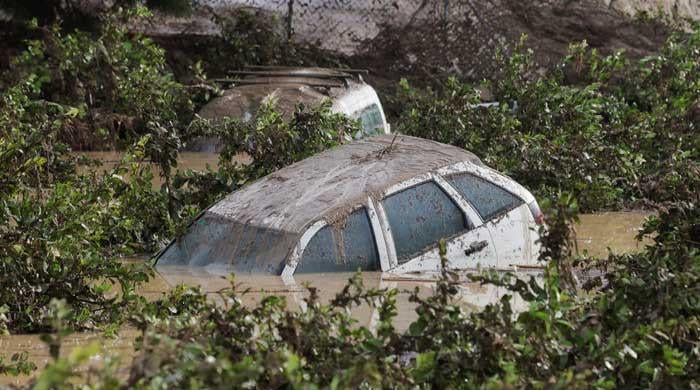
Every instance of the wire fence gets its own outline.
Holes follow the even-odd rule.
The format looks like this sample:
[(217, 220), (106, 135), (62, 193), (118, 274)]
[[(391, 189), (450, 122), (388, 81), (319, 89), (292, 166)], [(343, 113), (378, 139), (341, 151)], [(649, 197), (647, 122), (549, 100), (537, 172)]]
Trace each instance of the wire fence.
[[(178, 34), (183, 32), (216, 33), (216, 27), (207, 19), (206, 12), (223, 13), (235, 9), (245, 8), (265, 11), (276, 16), (284, 27), (289, 38), (301, 42), (314, 44), (321, 48), (354, 55), (369, 40), (373, 39), (385, 29), (390, 28), (394, 29), (416, 27), (414, 34), (434, 34), (435, 29), (441, 29), (443, 33), (455, 30), (456, 26), (495, 21), (489, 14), (493, 0), (201, 0), (200, 5), (202, 12), (195, 12), (195, 16), (187, 20), (171, 21), (152, 28), (164, 33)], [(414, 36), (417, 40), (422, 37)]]
[[(283, 34), (292, 40), (348, 55), (359, 55), (365, 58), (374, 56), (373, 73), (380, 73), (385, 69), (396, 74), (410, 74), (425, 73), (428, 77), (437, 72), (478, 79), (495, 71), (494, 52), (507, 43), (513, 45), (524, 32), (531, 38), (528, 42), (535, 50), (538, 62), (542, 63), (565, 54), (570, 41), (586, 39), (592, 46), (606, 50), (622, 47), (636, 55), (651, 51), (663, 36), (653, 29), (641, 28), (632, 20), (598, 0), (541, 0), (533, 1), (511, 0), (198, 0), (198, 9), (183, 28), (198, 29), (208, 34), (216, 34), (217, 25), (211, 19), (242, 8), (253, 9), (276, 18)], [(183, 29), (170, 30), (175, 34), (182, 33)]]

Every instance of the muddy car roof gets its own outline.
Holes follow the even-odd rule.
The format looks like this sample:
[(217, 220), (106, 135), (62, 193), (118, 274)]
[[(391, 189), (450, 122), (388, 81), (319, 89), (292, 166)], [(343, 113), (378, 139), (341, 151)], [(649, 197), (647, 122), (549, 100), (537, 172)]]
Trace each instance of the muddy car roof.
[(366, 202), (367, 196), (381, 193), (394, 184), (457, 162), (467, 161), (481, 165), (481, 161), (473, 154), (463, 149), (419, 138), (400, 135), (395, 138), (391, 135), (383, 135), (346, 144), (318, 154), (275, 172), (231, 194), (210, 208), (208, 212), (239, 222), (292, 233), (301, 233), (307, 225), (322, 216), (331, 219), (344, 216), (353, 207)]

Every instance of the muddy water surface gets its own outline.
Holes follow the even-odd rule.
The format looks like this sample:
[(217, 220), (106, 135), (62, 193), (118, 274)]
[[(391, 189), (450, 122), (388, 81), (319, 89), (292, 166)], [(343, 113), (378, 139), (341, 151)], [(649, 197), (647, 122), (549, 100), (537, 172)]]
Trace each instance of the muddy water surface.
[(610, 212), (591, 214), (584, 214), (580, 216), (580, 222), (575, 228), (576, 244), (580, 252), (587, 252), (590, 256), (601, 257), (606, 257), (609, 249), (615, 253), (619, 253), (641, 251), (645, 245), (651, 243), (647, 241), (640, 242), (635, 238), (644, 222), (652, 213), (643, 211), (626, 211), (624, 212)]
[[(207, 166), (216, 171), (218, 164), (219, 155), (218, 153), (180, 152), (178, 156), (176, 170), (184, 171), (188, 169), (197, 170), (205, 170)], [(73, 155), (80, 156), (85, 156), (89, 158), (102, 161), (102, 166), (98, 167), (82, 167), (82, 171), (85, 172), (92, 170), (98, 173), (102, 173), (114, 167), (122, 159), (122, 153), (109, 151), (101, 152), (77, 152)], [(154, 164), (145, 162), (151, 166), (154, 175), (153, 182), (154, 187), (159, 187), (164, 180), (159, 176), (157, 167)], [(244, 164), (250, 162), (250, 158), (246, 155), (242, 155), (236, 156), (235, 161)]]
[[(308, 287), (315, 287), (322, 303), (328, 304), (346, 285), (354, 273), (328, 273), (324, 274), (305, 274), (287, 278), (269, 275), (236, 275), (235, 280), (242, 302), (249, 307), (255, 307), (265, 296), (274, 295), (284, 297), (289, 310), (306, 310), (306, 300), (309, 296)], [(435, 293), (435, 275), (426, 275), (421, 278), (396, 276), (379, 272), (362, 273), (362, 284), (369, 289), (396, 289), (397, 315), (393, 322), (398, 331), (405, 331), (411, 323), (417, 319), (415, 309), (417, 305), (409, 299), (417, 288), (419, 297), (427, 298)], [(193, 268), (172, 266), (158, 268), (158, 277), (153, 280), (154, 284), (144, 285), (142, 293), (149, 298), (161, 297), (163, 288), (168, 289), (180, 284), (200, 286), (212, 301), (221, 302), (220, 291), (230, 287), (227, 270), (219, 268)], [(466, 311), (481, 310), (485, 305), (497, 302), (507, 292), (504, 288), (489, 285), (483, 286), (464, 277), (457, 286), (458, 292), (457, 296), (458, 302)], [(352, 308), (351, 313), (358, 325), (374, 329), (378, 320), (378, 312), (367, 304)], [(527, 310), (527, 304), (522, 298), (516, 295), (511, 302), (515, 311)], [(540, 272), (530, 272), (522, 274), (522, 278), (534, 277), (541, 280)]]
[[(254, 307), (263, 298), (270, 295), (283, 296), (290, 310), (305, 310), (308, 295), (307, 284), (317, 288), (322, 303), (328, 303), (346, 284), (352, 273), (333, 273), (329, 274), (308, 274), (288, 279), (270, 275), (237, 275), (235, 279), (240, 298), (247, 307)], [(211, 301), (221, 302), (220, 290), (231, 288), (227, 270), (218, 268), (159, 267), (154, 278), (137, 291), (151, 301), (159, 298), (179, 284), (201, 287)], [(120, 375), (124, 378), (128, 377), (127, 367), (137, 353), (135, 344), (140, 332), (127, 326), (114, 338), (108, 338), (98, 333), (79, 333), (67, 337), (61, 350), (61, 356), (68, 356), (75, 348), (97, 342), (103, 346), (104, 353), (89, 363), (90, 367), (104, 364), (104, 359), (109, 356), (118, 358), (120, 362)], [(416, 304), (408, 300), (415, 288), (419, 288), (419, 296), (425, 298), (433, 294), (435, 284), (429, 276), (422, 279), (408, 279), (370, 271), (362, 275), (364, 285), (368, 288), (393, 288), (398, 290), (397, 301), (398, 315), (394, 322), (399, 330), (404, 330), (418, 317), (414, 311)], [(14, 353), (28, 352), (30, 360), (42, 369), (50, 360), (48, 347), (42, 342), (39, 335), (13, 335), (8, 337), (0, 337), (0, 356), (8, 361)], [(468, 310), (478, 310), (487, 304), (496, 302), (506, 291), (502, 287), (484, 286), (466, 280), (458, 286), (460, 303)], [(352, 313), (359, 326), (374, 327), (378, 315), (368, 304), (353, 308)], [(16, 377), (0, 376), (0, 384), (25, 384), (32, 378), (26, 376)], [(525, 310), (526, 304), (520, 297), (515, 296), (512, 303), (515, 310)], [(534, 271), (532, 276), (539, 277)]]
[[(290, 309), (303, 310), (305, 306), (304, 298), (309, 296), (304, 286), (308, 284), (317, 288), (322, 301), (327, 302), (341, 290), (352, 274), (337, 273), (333, 274), (306, 274), (289, 279), (268, 275), (238, 275), (236, 279), (240, 291), (248, 290), (240, 297), (247, 306), (254, 306), (264, 297), (272, 294), (284, 296)], [(597, 256), (605, 256), (609, 249), (617, 253), (641, 250), (642, 245), (634, 239), (643, 221), (650, 214), (643, 212), (612, 212), (608, 213), (582, 215), (580, 224), (576, 228), (576, 240), (579, 250)], [(156, 277), (139, 289), (140, 293), (149, 299), (157, 299), (178, 284), (200, 286), (213, 301), (221, 300), (217, 292), (230, 286), (224, 269), (196, 269), (184, 267), (162, 267), (157, 270)], [(431, 280), (402, 278), (376, 272), (363, 274), (363, 283), (370, 288), (396, 288), (399, 292), (397, 297), (398, 313), (395, 323), (398, 329), (405, 329), (416, 317), (415, 304), (409, 301), (410, 294), (417, 286), (420, 290), (420, 296), (426, 297), (432, 294), (435, 284)], [(105, 354), (91, 363), (100, 365), (106, 355), (117, 356), (125, 367), (136, 354), (134, 343), (140, 332), (132, 328), (123, 328), (116, 338), (107, 338), (97, 333), (85, 333), (68, 336), (60, 353), (66, 357), (75, 347), (97, 342), (103, 346)], [(32, 361), (41, 369), (50, 359), (48, 349), (38, 335), (15, 335), (0, 338), (0, 354), (6, 362), (16, 353), (27, 351)], [(494, 286), (481, 286), (466, 279), (459, 287), (459, 299), (465, 308), (476, 310), (496, 301), (507, 291)], [(208, 165), (215, 169), (219, 156), (209, 153), (182, 153), (179, 162), (179, 169), (203, 169)], [(372, 327), (376, 320), (375, 313), (370, 307), (362, 306), (353, 310), (353, 315), (360, 325)], [(84, 153), (104, 161), (103, 169), (108, 169), (119, 161), (120, 155), (112, 152)], [(28, 382), (28, 377), (0, 376), (0, 384), (19, 384)], [(514, 309), (525, 310), (527, 305), (517, 295), (513, 300)], [(160, 185), (159, 179), (155, 178), (154, 185)], [(527, 278), (530, 274), (522, 274)]]

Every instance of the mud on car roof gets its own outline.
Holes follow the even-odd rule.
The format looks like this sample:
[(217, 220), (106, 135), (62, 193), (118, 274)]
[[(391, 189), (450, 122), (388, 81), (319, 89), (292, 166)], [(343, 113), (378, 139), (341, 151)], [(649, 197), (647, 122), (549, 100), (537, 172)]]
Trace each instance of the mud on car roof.
[(320, 219), (340, 220), (370, 196), (378, 196), (388, 188), (405, 180), (460, 162), (468, 162), (483, 166), (477, 156), (463, 149), (415, 137), (383, 135), (345, 144), (300, 161), (271, 174), (232, 193), (208, 209), (195, 221), (186, 235), (175, 240), (159, 256), (159, 264), (184, 264), (197, 265), (218, 264), (229, 265), (236, 258), (235, 270), (280, 273), (285, 259), (308, 225)]
[(463, 149), (415, 137), (383, 135), (346, 144), (318, 154), (275, 172), (231, 194), (210, 208), (209, 212), (234, 220), (281, 231), (300, 233), (309, 223), (321, 217), (327, 217), (362, 202), (368, 195), (379, 194), (391, 186), (405, 180), (457, 162), (468, 161), (481, 165), (481, 161), (473, 154)]
[(217, 97), (204, 106), (198, 114), (203, 118), (215, 121), (225, 117), (240, 118), (245, 121), (253, 118), (263, 101), (267, 99), (275, 102), (276, 109), (286, 117), (290, 117), (299, 103), (311, 106), (318, 104), (329, 97), (309, 86), (296, 83), (290, 84), (257, 84), (241, 85), (224, 92), (222, 96)]

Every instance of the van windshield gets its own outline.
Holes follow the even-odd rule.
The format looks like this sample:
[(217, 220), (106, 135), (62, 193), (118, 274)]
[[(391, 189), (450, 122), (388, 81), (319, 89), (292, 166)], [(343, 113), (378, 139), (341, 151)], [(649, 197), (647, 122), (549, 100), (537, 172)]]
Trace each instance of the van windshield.
[(361, 136), (368, 136), (384, 133), (384, 124), (379, 106), (375, 103), (372, 104), (357, 112), (353, 116), (361, 122), (362, 130)]

